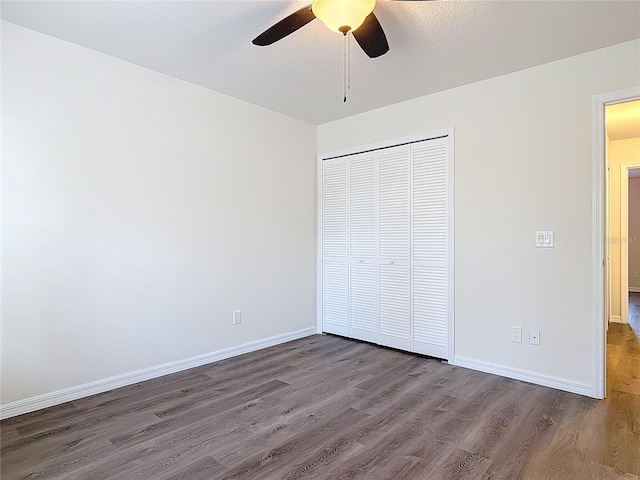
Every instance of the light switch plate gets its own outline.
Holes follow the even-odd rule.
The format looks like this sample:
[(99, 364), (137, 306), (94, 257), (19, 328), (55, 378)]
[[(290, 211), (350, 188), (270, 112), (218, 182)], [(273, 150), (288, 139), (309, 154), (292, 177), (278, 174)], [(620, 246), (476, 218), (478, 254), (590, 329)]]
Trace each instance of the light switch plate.
[(554, 248), (554, 231), (536, 231), (536, 245), (535, 243), (536, 248)]
[(511, 329), (511, 342), (518, 343), (522, 343), (522, 328), (518, 326), (512, 326)]

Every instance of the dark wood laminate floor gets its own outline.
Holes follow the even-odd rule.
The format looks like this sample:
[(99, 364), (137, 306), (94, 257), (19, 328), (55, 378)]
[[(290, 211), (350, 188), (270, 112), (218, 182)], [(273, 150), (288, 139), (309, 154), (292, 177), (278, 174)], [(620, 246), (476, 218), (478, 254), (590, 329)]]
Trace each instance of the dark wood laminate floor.
[(1, 479), (124, 479), (128, 480), (299, 479), (443, 480), (466, 479), (637, 479), (640, 472), (640, 342), (640, 299), (638, 295), (632, 325), (611, 325), (609, 337), (608, 400), (601, 401), (452, 366), (437, 361), (331, 336), (315, 336), (3, 421), (1, 425)]

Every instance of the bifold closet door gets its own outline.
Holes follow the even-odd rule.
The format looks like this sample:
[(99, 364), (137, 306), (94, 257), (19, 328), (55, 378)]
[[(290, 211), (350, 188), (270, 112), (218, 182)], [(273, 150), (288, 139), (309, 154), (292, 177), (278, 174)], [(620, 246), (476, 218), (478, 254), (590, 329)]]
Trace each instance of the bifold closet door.
[(375, 151), (349, 156), (349, 271), (350, 275), (349, 306), (349, 336), (358, 339), (377, 343), (379, 334), (378, 315), (378, 278), (376, 261), (377, 257), (377, 195), (376, 188), (377, 166)]
[(378, 264), (379, 288), (379, 335), (377, 343), (399, 349), (410, 350), (410, 275), (409, 271), (410, 209), (409, 193), (410, 179), (409, 146), (401, 146), (379, 150), (378, 155), (378, 242), (379, 255)]
[(449, 138), (445, 137), (324, 160), (322, 164), (322, 251), (322, 328), (324, 332), (342, 335), (400, 349), (448, 359), (450, 335), (450, 320), (452, 312), (450, 230), (452, 219), (452, 201)]
[(323, 160), (322, 167), (322, 293), (323, 332), (348, 336), (348, 293), (349, 289), (348, 270), (348, 175), (348, 163), (343, 159)]
[(449, 319), (450, 300), (449, 295), (449, 260), (451, 253), (449, 249), (450, 202), (449, 179), (448, 138), (442, 138), (412, 144), (412, 302), (413, 352), (448, 359)]

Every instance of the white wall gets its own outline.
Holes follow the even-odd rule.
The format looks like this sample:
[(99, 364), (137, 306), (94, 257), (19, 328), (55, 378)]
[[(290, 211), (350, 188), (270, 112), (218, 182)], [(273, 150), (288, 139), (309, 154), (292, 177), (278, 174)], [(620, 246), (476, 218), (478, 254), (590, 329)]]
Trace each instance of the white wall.
[[(640, 41), (637, 40), (409, 101), (318, 126), (318, 150), (320, 154), (448, 127), (455, 127), (455, 356), (480, 365), (506, 367), (506, 373), (532, 373), (545, 380), (557, 379), (578, 389), (589, 390), (594, 382), (592, 290), (593, 286), (592, 255), (592, 95), (640, 85)], [(509, 342), (511, 325), (541, 329), (541, 346)], [(555, 249), (534, 249), (535, 230), (555, 230)]]
[[(4, 22), (2, 28), (2, 323), (1, 328), (2, 404), (309, 327), (315, 326), (315, 127), (311, 125), (81, 47)], [(233, 309), (243, 309), (243, 324), (232, 327)]]

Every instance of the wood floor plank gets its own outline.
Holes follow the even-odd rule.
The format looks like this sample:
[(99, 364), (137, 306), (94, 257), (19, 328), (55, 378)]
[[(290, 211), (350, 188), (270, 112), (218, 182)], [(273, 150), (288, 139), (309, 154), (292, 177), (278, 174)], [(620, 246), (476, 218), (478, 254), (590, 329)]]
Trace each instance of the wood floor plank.
[(119, 402), (134, 401), (142, 396), (147, 397), (158, 395), (178, 389), (185, 386), (190, 386), (199, 381), (205, 378), (205, 375), (196, 368), (170, 375), (160, 377), (100, 393), (92, 396), (79, 399), (72, 402), (78, 410), (83, 411), (103, 405), (117, 404)]
[(217, 478), (224, 474), (225, 468), (209, 456), (205, 456), (192, 463), (185, 468), (169, 472), (165, 475), (158, 477), (158, 480), (209, 480), (213, 478)]
[(62, 404), (28, 413), (3, 420), (0, 422), (2, 429), (11, 427), (17, 425), (25, 425), (31, 422), (44, 422), (51, 418), (58, 418), (69, 413), (69, 411), (75, 411), (77, 408), (73, 402), (67, 402)]
[(139, 424), (149, 417), (149, 412), (129, 412), (125, 414), (115, 416), (108, 412), (103, 412), (103, 415), (99, 415), (87, 417), (82, 416), (66, 424), (62, 423), (46, 430), (31, 435), (21, 436), (3, 443), (0, 451), (3, 458), (27, 452), (43, 450), (52, 445), (58, 445), (74, 441), (78, 438), (87, 437), (106, 431), (117, 430), (127, 424)]
[(66, 412), (62, 415), (43, 421), (37, 421), (18, 426), (17, 429), (21, 436), (27, 436), (43, 432), (56, 427), (61, 423), (71, 421), (75, 422), (90, 421), (95, 418), (100, 418), (104, 421), (110, 418), (119, 416), (125, 413), (129, 414), (136, 411), (143, 412), (154, 406), (154, 407), (191, 395), (196, 392), (211, 391), (215, 385), (215, 381), (205, 375), (194, 376), (176, 383), (171, 383), (170, 388), (154, 388), (148, 392), (138, 392), (134, 394), (111, 399), (85, 407), (78, 407), (72, 413)]
[(69, 452), (62, 455), (43, 455), (36, 464), (32, 459), (18, 463), (7, 463), (3, 462), (2, 469), (2, 479), (9, 479), (17, 478), (60, 479), (69, 478), (71, 472), (80, 466), (108, 454), (113, 453), (114, 447), (105, 439), (98, 441), (92, 441), (79, 446), (70, 447)]
[(610, 394), (606, 403), (600, 404), (585, 415), (581, 426), (582, 436), (577, 439), (575, 447), (589, 458), (599, 463), (622, 471), (640, 474), (640, 447), (638, 452), (629, 451), (627, 445), (640, 444), (640, 422), (627, 420), (640, 418), (640, 396), (621, 391), (614, 390)]
[[(215, 445), (223, 441), (250, 438), (250, 432), (240, 426), (228, 425), (222, 428), (212, 422), (203, 422), (196, 427), (192, 426), (165, 433), (157, 437), (150, 438), (146, 441), (117, 448), (117, 454), (104, 455), (101, 459), (78, 470), (79, 478), (94, 479), (125, 478), (153, 478), (163, 475), (167, 469), (175, 470), (188, 469), (191, 464), (209, 455)], [(162, 466), (162, 471), (158, 471), (158, 466)]]
[(164, 433), (196, 422), (201, 418), (211, 414), (225, 411), (275, 389), (280, 388), (286, 384), (278, 380), (272, 380), (259, 386), (228, 396), (217, 401), (212, 398), (200, 399), (192, 405), (181, 404), (172, 408), (152, 412), (162, 420), (150, 426), (140, 429), (136, 427), (118, 434), (109, 439), (116, 447), (144, 441), (151, 437), (160, 435)]
[(512, 430), (514, 424), (522, 414), (523, 409), (530, 406), (527, 398), (518, 397), (513, 399), (505, 405), (499, 405), (492, 408), (488, 411), (486, 416), (478, 420), (477, 425), (466, 437), (461, 443), (461, 447), (468, 451), (482, 456), (487, 459), (491, 458), (493, 453), (500, 443)]
[[(288, 439), (304, 433), (315, 432), (341, 412), (355, 410), (349, 406), (363, 392), (355, 390), (335, 390), (332, 395), (319, 402), (307, 402), (307, 406), (297, 409), (293, 408), (288, 402), (288, 396), (284, 400), (285, 409), (290, 413), (279, 417), (277, 423), (266, 423), (252, 428), (253, 436), (248, 439), (240, 439), (233, 442), (227, 442), (211, 453), (220, 463), (228, 467), (233, 467), (244, 461), (246, 457), (267, 450), (271, 444), (285, 443)], [(341, 426), (345, 428), (350, 425)]]
[[(527, 477), (526, 470), (529, 465), (535, 465), (535, 469), (546, 468), (547, 460), (549, 453), (546, 448), (552, 441), (560, 425), (566, 414), (566, 410), (552, 401), (544, 401), (548, 394), (546, 390), (539, 390), (528, 397), (529, 404), (521, 418), (514, 423), (512, 429), (488, 456), (491, 461), (483, 477), (484, 480), (504, 478), (511, 478), (515, 479)], [(533, 472), (531, 478), (542, 475), (540, 472)]]
[(638, 476), (630, 473), (625, 473), (610, 467), (591, 461), (587, 461), (584, 466), (584, 469), (579, 478), (586, 480), (638, 480)]
[[(281, 429), (283, 425), (292, 425), (299, 421), (303, 423), (318, 420), (337, 410), (350, 407), (360, 400), (365, 398), (367, 393), (356, 389), (342, 388), (336, 388), (329, 384), (317, 384), (307, 390), (289, 391), (283, 389), (283, 396), (267, 396), (263, 400), (271, 406), (263, 411), (251, 418), (249, 429), (256, 434), (273, 429)], [(309, 403), (308, 391), (312, 394), (314, 401)]]
[(0, 445), (4, 442), (9, 442), (16, 439), (20, 436), (15, 428), (10, 426), (5, 426), (0, 429)]
[(369, 416), (352, 408), (346, 408), (335, 412), (330, 418), (314, 424), (307, 429), (294, 435), (285, 441), (276, 443), (276, 447), (266, 449), (250, 457), (247, 461), (225, 473), (222, 478), (228, 480), (243, 478), (278, 478), (278, 473), (286, 469), (298, 458), (308, 457), (321, 450), (318, 446), (330, 441), (334, 444), (341, 443), (344, 447), (351, 443), (347, 440), (343, 440), (342, 432), (346, 425), (353, 425)]
[[(393, 456), (395, 465), (389, 465), (388, 470), (411, 470), (422, 459), (411, 454), (416, 450), (421, 443), (425, 432), (430, 432), (446, 420), (448, 412), (437, 407), (443, 403), (443, 396), (439, 393), (434, 393), (422, 398), (403, 415), (394, 414), (391, 406), (363, 422), (353, 435), (354, 440), (363, 448), (357, 448), (346, 454), (340, 463), (332, 467), (326, 474), (328, 478), (365, 478), (372, 471), (379, 471)], [(395, 421), (388, 421), (384, 418), (390, 414)], [(397, 405), (397, 412), (401, 413), (403, 405)]]
[(432, 478), (440, 478), (450, 480), (477, 479), (482, 477), (486, 470), (489, 464), (489, 460), (485, 457), (476, 453), (469, 452), (463, 449), (456, 447), (439, 468), (433, 475)]
[[(370, 442), (366, 445), (358, 445), (348, 453), (325, 474), (327, 478), (368, 478), (373, 471), (385, 476), (380, 478), (405, 478), (398, 475), (407, 475), (417, 463), (424, 461), (424, 459), (405, 454), (408, 444), (412, 439), (411, 435), (416, 434), (419, 430), (415, 425), (406, 437), (402, 428), (396, 428), (391, 438), (383, 437)], [(438, 413), (431, 411), (431, 418), (437, 418)], [(410, 474), (407, 478), (414, 478)], [(361, 433), (359, 431), (355, 438)]]

